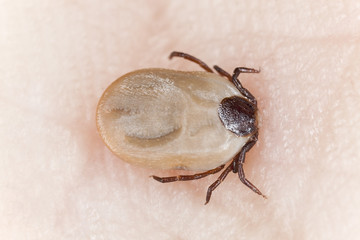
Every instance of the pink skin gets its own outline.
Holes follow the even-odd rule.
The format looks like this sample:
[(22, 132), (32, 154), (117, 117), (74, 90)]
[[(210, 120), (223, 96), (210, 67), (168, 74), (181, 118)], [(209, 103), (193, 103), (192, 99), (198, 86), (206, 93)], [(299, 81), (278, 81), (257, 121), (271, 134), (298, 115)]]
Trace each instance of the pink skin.
[[(5, 1), (0, 10), (1, 21), (0, 58), (1, 103), (0, 198), (0, 239), (292, 239), (358, 239), (360, 235), (360, 140), (360, 61), (359, 20), (360, 10), (356, 0), (336, 3), (332, 1), (282, 1), (282, 3), (225, 1), (113, 1), (89, 3), (73, 1), (60, 2), (56, 1), (17, 4), (13, 1)], [(247, 176), (269, 199), (263, 199), (241, 184), (237, 176), (232, 174), (214, 191), (210, 203), (204, 207), (206, 189), (219, 175), (196, 181), (161, 184), (148, 177), (153, 174), (167, 176), (186, 172), (142, 169), (128, 164), (118, 159), (105, 147), (96, 130), (94, 115), (98, 99), (106, 87), (119, 76), (139, 68), (158, 67), (185, 70), (202, 70), (193, 63), (180, 59), (167, 60), (167, 55), (174, 50), (187, 52), (201, 59), (210, 65), (216, 64), (230, 72), (237, 66), (261, 68), (261, 74), (240, 74), (241, 81), (258, 99), (260, 123), (259, 141), (246, 157), (245, 170)]]

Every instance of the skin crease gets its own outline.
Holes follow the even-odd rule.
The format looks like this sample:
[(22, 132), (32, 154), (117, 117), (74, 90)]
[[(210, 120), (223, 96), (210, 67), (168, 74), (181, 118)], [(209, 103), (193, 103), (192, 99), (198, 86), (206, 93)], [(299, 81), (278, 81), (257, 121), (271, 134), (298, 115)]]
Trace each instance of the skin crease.
[[(331, 1), (198, 1), (95, 1), (88, 2), (60, 1), (4, 1), (0, 10), (1, 21), (0, 56), (1, 105), (0, 184), (0, 239), (7, 239), (246, 239), (358, 239), (360, 235), (360, 177), (359, 173), (360, 85), (359, 5), (356, 0), (339, 2)], [(260, 126), (259, 141), (247, 155), (245, 169), (248, 179), (267, 196), (267, 200), (249, 191), (233, 173), (215, 190), (208, 205), (204, 206), (206, 189), (219, 175), (192, 182), (161, 184), (149, 178), (152, 174), (167, 176), (186, 172), (172, 171), (156, 171), (132, 166), (118, 159), (107, 149), (96, 131), (95, 120), (96, 105), (103, 91), (113, 80), (130, 71), (141, 68), (160, 67), (184, 70), (201, 70), (196, 64), (180, 59), (169, 61), (166, 57), (174, 50), (183, 51), (201, 59), (211, 66), (217, 64), (229, 72), (238, 66), (261, 68), (261, 74), (242, 74), (239, 79), (258, 99)]]

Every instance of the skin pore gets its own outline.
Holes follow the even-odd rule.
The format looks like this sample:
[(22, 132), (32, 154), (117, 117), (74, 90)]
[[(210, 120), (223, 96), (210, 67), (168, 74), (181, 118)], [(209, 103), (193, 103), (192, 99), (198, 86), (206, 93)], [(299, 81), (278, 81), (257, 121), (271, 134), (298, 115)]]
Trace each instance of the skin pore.
[[(355, 0), (339, 2), (319, 1), (280, 2), (258, 1), (155, 1), (95, 1), (91, 4), (67, 1), (50, 3), (43, 1), (19, 4), (12, 1), (5, 1), (1, 10), (2, 24), (0, 79), (1, 115), (0, 186), (0, 236), (4, 239), (205, 239), (357, 239), (360, 235), (359, 153), (360, 105), (360, 43), (358, 35), (360, 9)], [(247, 178), (267, 196), (266, 200), (254, 193), (241, 183), (235, 174), (231, 174), (213, 193), (210, 203), (204, 207), (206, 189), (218, 176), (212, 176), (196, 181), (162, 184), (150, 179), (150, 175), (171, 176), (188, 172), (144, 169), (130, 165), (117, 158), (105, 147), (96, 130), (95, 121), (96, 105), (101, 94), (109, 84), (120, 76), (135, 69), (157, 67), (181, 70), (203, 70), (194, 63), (178, 59), (168, 60), (169, 53), (174, 50), (190, 53), (212, 66), (216, 64), (230, 73), (237, 67), (261, 68), (261, 74), (240, 74), (241, 83), (257, 98), (259, 113), (259, 140), (247, 155), (244, 168)]]

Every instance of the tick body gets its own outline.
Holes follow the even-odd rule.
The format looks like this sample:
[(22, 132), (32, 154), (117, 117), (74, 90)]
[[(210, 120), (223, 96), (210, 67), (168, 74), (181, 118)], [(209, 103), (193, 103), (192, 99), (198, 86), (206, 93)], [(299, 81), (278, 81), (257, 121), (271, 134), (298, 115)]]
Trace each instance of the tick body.
[(186, 72), (163, 69), (142, 69), (124, 75), (111, 84), (102, 95), (97, 108), (97, 125), (99, 132), (105, 143), (112, 152), (120, 158), (132, 164), (144, 167), (158, 169), (178, 169), (203, 172), (192, 175), (183, 175), (171, 177), (161, 177), (153, 176), (154, 179), (163, 183), (176, 181), (195, 180), (221, 171), (227, 162), (232, 160), (215, 182), (209, 187), (206, 198), (206, 204), (210, 199), (212, 191), (224, 180), (228, 173), (233, 172), (238, 174), (241, 181), (256, 193), (264, 196), (257, 188), (246, 179), (243, 169), (245, 154), (256, 143), (258, 134), (257, 121), (257, 107), (256, 100), (250, 92), (243, 87), (237, 77), (241, 72), (257, 74), (258, 70), (247, 68), (236, 68), (232, 76), (217, 66), (213, 68), (220, 74), (215, 74), (204, 62), (188, 54), (177, 52), (173, 52), (170, 57), (182, 57), (199, 64), (206, 71)]

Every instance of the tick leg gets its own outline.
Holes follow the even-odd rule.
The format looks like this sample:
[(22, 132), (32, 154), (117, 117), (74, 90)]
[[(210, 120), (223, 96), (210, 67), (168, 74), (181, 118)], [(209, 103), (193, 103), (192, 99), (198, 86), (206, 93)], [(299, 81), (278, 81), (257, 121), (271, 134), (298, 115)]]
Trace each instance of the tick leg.
[(180, 175), (176, 176), (166, 177), (150, 176), (154, 179), (162, 183), (166, 183), (178, 181), (184, 181), (195, 180), (206, 177), (206, 176), (217, 173), (218, 172), (223, 169), (225, 165), (222, 165), (218, 167), (205, 172), (199, 173), (192, 175)]
[(206, 71), (209, 72), (213, 72), (213, 71), (209, 66), (199, 59), (191, 55), (185, 53), (174, 51), (170, 54), (169, 59), (172, 59), (173, 56), (177, 57), (181, 57), (185, 59), (189, 60), (198, 64)]
[(235, 157), (234, 159), (235, 159), (231, 164), (233, 165), (232, 169), (233, 173), (237, 173), (238, 171), (238, 166), (239, 162), (238, 164), (239, 161), (238, 160), (240, 155), (240, 151)]
[(258, 194), (266, 198), (266, 196), (261, 193), (259, 189), (254, 186), (251, 182), (246, 179), (245, 174), (243, 169), (243, 165), (245, 160), (245, 154), (253, 147), (257, 140), (257, 137), (258, 133), (257, 133), (252, 136), (252, 137), (245, 145), (240, 152), (239, 157), (236, 164), (238, 169), (238, 174), (241, 181), (244, 184), (253, 191)]
[(243, 87), (241, 83), (238, 79), (239, 74), (242, 73), (258, 73), (261, 71), (252, 68), (238, 67), (236, 68), (235, 69), (232, 77), (232, 81), (233, 83), (239, 91), (253, 103), (254, 103), (256, 106), (257, 102), (255, 98), (247, 89)]
[[(233, 173), (237, 173), (239, 169), (239, 165), (241, 161), (239, 161), (239, 159), (243, 159), (243, 163), (242, 161), (243, 164), (245, 160), (245, 153), (250, 150), (257, 141), (258, 139), (258, 133), (256, 130), (256, 133), (252, 135), (248, 141), (244, 146), (240, 152), (233, 158), (236, 159), (232, 162), (233, 166), (233, 170), (232, 168)], [(248, 149), (245, 151), (243, 151), (244, 148)], [(242, 154), (243, 156), (240, 155)]]
[(230, 74), (218, 66), (216, 65), (213, 66), (213, 67), (218, 73), (220, 75), (229, 79), (230, 82), (232, 82), (232, 78), (231, 74)]
[(230, 165), (224, 170), (216, 181), (211, 185), (209, 187), (207, 191), (205, 206), (210, 200), (211, 196), (212, 193), (226, 177), (232, 170), (233, 164), (234, 163), (230, 163)]

